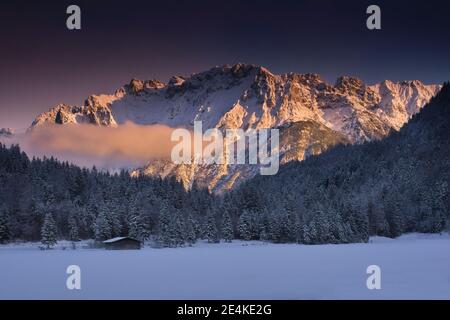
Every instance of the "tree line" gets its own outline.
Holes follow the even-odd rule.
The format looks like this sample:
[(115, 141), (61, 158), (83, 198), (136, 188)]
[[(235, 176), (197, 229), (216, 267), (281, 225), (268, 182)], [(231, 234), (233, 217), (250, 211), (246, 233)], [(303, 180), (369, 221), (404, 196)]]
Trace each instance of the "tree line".
[(133, 177), (126, 171), (114, 173), (80, 167), (51, 158), (29, 158), (18, 145), (6, 146), (0, 143), (0, 242), (15, 241), (41, 241), (47, 247), (53, 246), (59, 238), (75, 241), (83, 239), (105, 240), (117, 236), (128, 236), (141, 240), (149, 239), (164, 247), (174, 247), (192, 244), (199, 239), (206, 239), (210, 242), (229, 241), (236, 239), (303, 243), (308, 244), (366, 242), (371, 235), (395, 237), (405, 232), (442, 232), (449, 224), (450, 200), (449, 195), (450, 169), (450, 86), (447, 82), (437, 95), (399, 131), (382, 140), (356, 145), (338, 146), (320, 155), (282, 166), (276, 176), (257, 176), (232, 191), (220, 196), (214, 195), (195, 185), (187, 192), (174, 178), (163, 179), (145, 176)]

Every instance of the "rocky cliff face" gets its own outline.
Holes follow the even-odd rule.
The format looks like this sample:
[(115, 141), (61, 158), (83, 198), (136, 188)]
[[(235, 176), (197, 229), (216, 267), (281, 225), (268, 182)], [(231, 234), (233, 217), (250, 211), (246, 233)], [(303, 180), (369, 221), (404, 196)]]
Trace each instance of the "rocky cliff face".
[[(387, 80), (379, 84), (368, 86), (357, 78), (345, 76), (339, 78), (334, 85), (328, 84), (316, 74), (294, 74), (275, 75), (265, 68), (253, 65), (238, 64), (233, 66), (215, 67), (208, 71), (186, 77), (175, 76), (166, 84), (156, 80), (143, 81), (135, 79), (111, 95), (92, 95), (80, 106), (59, 105), (42, 114), (33, 122), (32, 127), (47, 123), (89, 123), (102, 126), (116, 126), (129, 121), (139, 124), (164, 124), (169, 126), (191, 128), (195, 120), (202, 121), (204, 129), (211, 128), (225, 129), (230, 128), (252, 129), (267, 128), (281, 128), (280, 143), (282, 154), (281, 162), (303, 159), (311, 154), (317, 154), (338, 143), (358, 143), (384, 137), (392, 130), (398, 130), (440, 89), (439, 85), (425, 85), (419, 81), (392, 82)], [(213, 167), (195, 165), (177, 166), (170, 163), (154, 161), (145, 168), (137, 170), (133, 174), (156, 174), (164, 176), (174, 174), (188, 187), (195, 179), (212, 190), (221, 190), (229, 188), (257, 173), (255, 166), (226, 165)]]
[[(163, 177), (175, 175), (179, 181), (181, 181), (186, 189), (189, 189), (195, 180), (198, 186), (208, 188), (212, 191), (219, 192), (230, 189), (244, 181), (260, 173), (260, 169), (261, 165), (241, 164), (230, 164), (226, 160), (224, 165), (187, 164), (177, 165), (168, 160), (150, 161), (146, 166), (133, 171), (132, 175), (136, 176), (143, 175), (157, 175)], [(279, 164), (281, 165), (291, 161), (300, 161), (311, 155), (316, 155), (337, 144), (346, 144), (350, 141), (343, 135), (334, 131), (323, 125), (313, 121), (298, 121), (300, 122), (290, 123), (280, 128), (280, 137)]]
[(96, 96), (91, 96), (86, 100), (86, 104), (83, 106), (72, 106), (64, 104), (60, 104), (46, 112), (38, 116), (32, 123), (32, 127), (48, 123), (61, 124), (78, 124), (85, 123), (106, 126), (116, 126), (117, 124), (112, 115), (111, 111), (107, 106), (103, 106), (99, 104)]

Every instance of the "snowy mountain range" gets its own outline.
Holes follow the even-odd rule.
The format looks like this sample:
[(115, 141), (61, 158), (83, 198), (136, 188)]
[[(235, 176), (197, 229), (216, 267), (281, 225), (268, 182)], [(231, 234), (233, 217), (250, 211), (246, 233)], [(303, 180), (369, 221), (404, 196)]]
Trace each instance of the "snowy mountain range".
[[(426, 85), (417, 80), (412, 81), (394, 82), (387, 80), (375, 85), (367, 85), (357, 78), (346, 76), (339, 77), (333, 86), (316, 74), (302, 74), (290, 73), (276, 76), (264, 67), (244, 64), (237, 65), (217, 67), (188, 77), (175, 76), (166, 84), (157, 80), (141, 80), (135, 79), (112, 94), (90, 95), (82, 107), (61, 104), (38, 116), (32, 123), (32, 128), (47, 123), (65, 124), (72, 123), (88, 123), (101, 126), (117, 126), (129, 121), (142, 125), (163, 124), (172, 127), (192, 128), (194, 121), (202, 120), (204, 129), (211, 128), (227, 129), (232, 128), (252, 129), (267, 128), (280, 128), (280, 163), (303, 159), (312, 154), (318, 154), (334, 145), (342, 143), (359, 143), (385, 137), (391, 130), (398, 130), (436, 94), (441, 85)], [(134, 175), (144, 174), (166, 176), (175, 175), (187, 188), (195, 181), (213, 191), (229, 189), (259, 172), (258, 166), (240, 165), (207, 166), (203, 165), (177, 165), (165, 160), (156, 160), (133, 172)]]

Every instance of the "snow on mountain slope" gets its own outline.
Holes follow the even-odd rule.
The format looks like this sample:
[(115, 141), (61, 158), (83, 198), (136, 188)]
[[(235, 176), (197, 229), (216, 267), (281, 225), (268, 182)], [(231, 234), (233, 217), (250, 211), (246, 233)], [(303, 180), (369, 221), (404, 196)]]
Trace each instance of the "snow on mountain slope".
[[(77, 106), (72, 106), (64, 104), (59, 104), (59, 105), (40, 115), (33, 121), (32, 127), (41, 125), (46, 123), (63, 124), (79, 124), (84, 123), (108, 126), (116, 126), (117, 124), (113, 117), (109, 108), (98, 105), (94, 107), (87, 105), (81, 107)], [(86, 101), (90, 101), (96, 96), (92, 96)]]
[[(439, 90), (440, 85), (425, 85), (419, 81), (392, 82), (387, 80), (369, 87), (357, 78), (345, 76), (338, 78), (335, 85), (330, 85), (315, 74), (294, 74), (275, 75), (265, 68), (253, 65), (238, 64), (233, 66), (216, 67), (204, 72), (185, 78), (180, 76), (172, 77), (167, 84), (154, 80), (143, 81), (135, 79), (111, 95), (92, 95), (80, 106), (59, 105), (38, 116), (33, 123), (32, 127), (48, 123), (90, 123), (102, 126), (116, 126), (129, 121), (142, 125), (162, 124), (174, 127), (192, 128), (194, 121), (201, 120), (204, 128), (241, 128), (245, 130), (263, 128), (292, 128), (282, 132), (280, 149), (287, 151), (282, 156), (281, 163), (293, 160), (301, 160), (310, 154), (320, 153), (329, 147), (338, 143), (357, 143), (384, 137), (392, 130), (397, 130), (405, 123)], [(255, 166), (228, 166), (204, 167), (196, 165), (178, 166), (156, 160), (133, 174), (156, 174), (164, 176), (174, 174), (188, 187), (197, 178), (212, 190), (226, 189), (257, 173)], [(308, 135), (314, 132), (314, 139)]]
[(379, 106), (381, 107), (375, 112), (380, 116), (382, 120), (386, 120), (394, 129), (399, 130), (410, 118), (414, 114), (420, 111), (421, 107), (425, 105), (437, 92), (440, 88), (440, 86), (434, 85), (425, 85), (421, 82), (416, 80), (412, 81), (406, 81), (394, 83), (388, 80), (370, 87), (380, 98)]
[(334, 86), (328, 84), (315, 74), (295, 74), (275, 75), (263, 67), (251, 65), (238, 64), (234, 66), (216, 67), (208, 71), (193, 75), (188, 78), (174, 77), (166, 84), (156, 80), (143, 81), (135, 79), (111, 95), (93, 95), (86, 99), (84, 106), (70, 106), (62, 104), (55, 107), (37, 117), (31, 126), (36, 126), (45, 123), (89, 123), (107, 126), (113, 126), (130, 121), (140, 124), (164, 124), (174, 127), (190, 127), (195, 120), (202, 120), (204, 128), (270, 128), (297, 121), (314, 120), (346, 135), (353, 141), (358, 142), (383, 136), (392, 128), (398, 129), (432, 97), (440, 87), (436, 85), (425, 85), (419, 81), (408, 81), (397, 83), (387, 81), (371, 86), (365, 85), (361, 80), (347, 76), (339, 78)]

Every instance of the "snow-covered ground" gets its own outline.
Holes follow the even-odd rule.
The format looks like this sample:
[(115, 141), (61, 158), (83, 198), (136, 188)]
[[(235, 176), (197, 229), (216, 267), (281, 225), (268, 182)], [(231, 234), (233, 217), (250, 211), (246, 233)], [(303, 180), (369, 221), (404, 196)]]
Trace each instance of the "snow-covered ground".
[[(82, 249), (72, 250), (67, 243), (60, 243), (57, 249), (45, 251), (38, 250), (38, 244), (20, 244), (0, 246), (0, 299), (227, 299), (450, 299), (450, 234), (435, 235), (409, 234), (396, 239), (373, 237), (369, 244), (324, 245), (311, 246), (288, 244), (267, 244), (259, 242), (239, 242), (216, 244), (198, 243), (194, 247), (170, 249), (155, 249), (147, 247), (139, 251), (109, 251), (98, 249)], [(81, 269), (81, 290), (67, 290), (66, 285), (66, 268), (70, 265), (78, 265)], [(369, 290), (366, 286), (367, 277), (366, 270), (369, 265), (378, 265), (381, 269), (381, 290)]]

